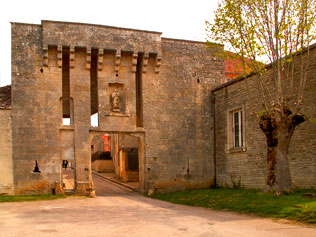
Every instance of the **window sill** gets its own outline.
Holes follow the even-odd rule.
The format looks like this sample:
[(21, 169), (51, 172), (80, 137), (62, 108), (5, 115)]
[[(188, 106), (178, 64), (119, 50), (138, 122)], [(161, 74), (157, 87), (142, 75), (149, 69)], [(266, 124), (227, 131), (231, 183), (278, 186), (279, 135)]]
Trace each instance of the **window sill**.
[(227, 153), (235, 153), (246, 152), (247, 151), (246, 147), (239, 147), (237, 148), (230, 148)]
[(74, 130), (74, 126), (72, 125), (60, 125), (59, 128), (61, 130)]
[(104, 115), (106, 116), (110, 116), (125, 117), (129, 117), (129, 114), (118, 113), (112, 112)]

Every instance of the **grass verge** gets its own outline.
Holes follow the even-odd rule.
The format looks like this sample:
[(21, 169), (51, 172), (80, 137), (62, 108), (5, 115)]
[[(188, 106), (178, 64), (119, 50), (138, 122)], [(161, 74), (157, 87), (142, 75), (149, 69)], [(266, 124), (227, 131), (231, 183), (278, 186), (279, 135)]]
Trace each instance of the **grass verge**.
[(0, 196), (0, 203), (3, 202), (18, 202), (31, 201), (48, 200), (52, 200), (57, 199), (64, 198), (67, 196), (62, 194), (54, 195), (50, 194), (46, 194), (44, 195), (27, 195), (5, 196)]
[(239, 213), (251, 214), (255, 214), (259, 216), (281, 219), (286, 219), (311, 224), (316, 224), (316, 197), (304, 197), (302, 193), (315, 193), (316, 190), (296, 190), (292, 194), (281, 196), (276, 196), (270, 193), (264, 192), (257, 190), (233, 189), (228, 189), (221, 188), (217, 189), (194, 190), (162, 194), (156, 193), (149, 197), (178, 204), (203, 207), (219, 210), (227, 210)]

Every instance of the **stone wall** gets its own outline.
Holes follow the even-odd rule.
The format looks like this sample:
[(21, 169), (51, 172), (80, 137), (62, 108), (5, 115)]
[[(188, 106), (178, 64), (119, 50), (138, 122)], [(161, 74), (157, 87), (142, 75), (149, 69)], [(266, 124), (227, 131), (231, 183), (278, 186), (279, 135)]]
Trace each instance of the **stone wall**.
[(138, 144), (139, 140), (138, 142), (139, 139), (136, 137), (125, 135), (119, 135), (119, 142), (118, 140), (119, 149), (126, 148), (138, 148)]
[[(222, 50), (217, 47), (206, 52), (205, 43), (161, 38), (161, 33), (85, 24), (45, 21), (40, 25), (12, 23), (12, 116), (14, 180), (17, 193), (49, 193), (60, 184), (61, 161), (70, 150), (75, 159), (75, 188), (77, 193), (84, 193), (92, 186), (91, 159), (91, 141), (96, 134), (122, 134), (136, 136), (138, 140), (140, 190), (144, 191), (151, 187), (161, 191), (168, 191), (195, 188), (209, 187), (213, 176), (210, 90), (225, 80), (223, 59), (216, 58), (214, 50)], [(94, 127), (90, 126), (90, 115), (98, 111), (98, 126)], [(113, 106), (113, 93), (119, 92), (119, 109)], [(64, 114), (70, 121), (70, 125), (64, 125), (61, 120)], [(37, 174), (33, 172), (36, 161), (41, 172)], [(65, 105), (64, 100), (69, 101), (69, 108)], [(117, 156), (112, 158), (117, 163)], [(66, 57), (69, 53), (69, 63)]]
[[(213, 174), (213, 161), (212, 156), (213, 152), (211, 140), (212, 136), (210, 116), (211, 111), (210, 96), (211, 88), (221, 83), (224, 78), (224, 61), (215, 57), (214, 51), (206, 52), (204, 43), (162, 38), (162, 63), (160, 73), (151, 77), (146, 74), (143, 79), (144, 117), (144, 127), (146, 131), (146, 161), (145, 172), (146, 188), (152, 188), (158, 191), (171, 191), (195, 188), (207, 188), (211, 186)], [(149, 67), (148, 72), (153, 71), (154, 67)]]
[[(42, 40), (42, 27), (38, 25), (18, 24), (12, 23), (11, 27), (12, 33), (12, 136), (13, 168), (15, 191), (16, 194), (51, 193), (59, 185), (61, 177), (60, 172), (61, 168), (59, 132), (58, 128), (61, 119), (59, 115), (59, 99), (61, 96), (61, 72), (57, 67), (52, 65), (49, 70), (43, 67)], [(37, 161), (40, 173), (33, 173)]]
[[(232, 180), (238, 184), (239, 178), (242, 186), (249, 188), (260, 188), (264, 189), (266, 186), (266, 174), (267, 166), (266, 159), (267, 149), (265, 136), (259, 127), (257, 113), (263, 109), (258, 91), (257, 74), (245, 79), (241, 78), (223, 85), (218, 88), (214, 91), (216, 100), (216, 145), (217, 181), (220, 186), (232, 185)], [(290, 170), (292, 178), (293, 186), (297, 188), (316, 188), (316, 124), (310, 121), (306, 121), (297, 127), (292, 138), (289, 150)], [(228, 116), (230, 111), (238, 108), (242, 108), (244, 113), (245, 145), (244, 149), (237, 151), (229, 150), (228, 143)], [(316, 113), (315, 107), (316, 103), (316, 79), (315, 75), (316, 65), (316, 51), (314, 47), (312, 51), (308, 73), (308, 78), (304, 95), (304, 103), (301, 110), (309, 119), (316, 118)], [(271, 79), (271, 70), (269, 69), (266, 77)], [(268, 86), (270, 93), (273, 93), (273, 89)]]
[(112, 160), (96, 160), (92, 162), (92, 169), (97, 172), (102, 173), (114, 173), (115, 169), (114, 165)]
[(11, 110), (9, 109), (0, 109), (0, 165), (0, 194), (7, 194), (14, 195), (13, 175), (12, 152), (12, 131)]
[(146, 53), (154, 52), (160, 54), (161, 42), (161, 37), (160, 39), (161, 32), (157, 32), (129, 29), (107, 26), (77, 23), (66, 22), (46, 21), (42, 21), (43, 33), (43, 45), (69, 45), (86, 47), (91, 48), (90, 47), (122, 50), (130, 52), (148, 52)]

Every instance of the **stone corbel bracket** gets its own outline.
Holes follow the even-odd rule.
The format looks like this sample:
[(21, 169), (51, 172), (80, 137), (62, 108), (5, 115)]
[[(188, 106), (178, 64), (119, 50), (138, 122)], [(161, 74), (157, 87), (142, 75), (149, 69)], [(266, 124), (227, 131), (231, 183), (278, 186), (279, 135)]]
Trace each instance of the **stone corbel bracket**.
[(155, 72), (156, 73), (158, 74), (160, 71), (161, 61), (162, 59), (160, 55), (157, 55), (156, 59), (156, 63)]
[(58, 67), (61, 68), (62, 68), (62, 45), (58, 45), (57, 48), (57, 57)]
[(91, 66), (91, 48), (90, 47), (86, 49), (86, 69), (88, 69), (89, 70)]
[(121, 51), (119, 50), (116, 51), (115, 62), (115, 72), (118, 73), (119, 71), (120, 66), (121, 62)]
[(147, 53), (144, 54), (143, 63), (143, 73), (146, 73), (147, 71), (148, 62), (149, 58), (149, 54)]
[(103, 49), (99, 49), (98, 58), (98, 70), (101, 71), (102, 71), (103, 63), (104, 54), (104, 50)]
[(74, 46), (70, 46), (70, 68), (74, 68), (75, 64), (75, 50)]
[(43, 65), (44, 67), (48, 67), (48, 46), (46, 45), (44, 46), (43, 47)]
[(135, 73), (136, 73), (137, 69), (137, 63), (138, 53), (133, 53), (132, 60), (132, 72)]

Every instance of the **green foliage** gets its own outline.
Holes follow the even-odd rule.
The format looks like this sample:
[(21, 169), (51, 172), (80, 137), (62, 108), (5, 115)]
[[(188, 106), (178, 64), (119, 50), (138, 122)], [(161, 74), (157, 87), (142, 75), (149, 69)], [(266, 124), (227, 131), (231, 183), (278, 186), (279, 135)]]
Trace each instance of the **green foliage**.
[(266, 110), (262, 110), (258, 112), (257, 111), (257, 116), (260, 118), (268, 112)]
[[(208, 37), (207, 43), (212, 46), (216, 44), (223, 44), (233, 51), (244, 65), (244, 71), (246, 74), (246, 69), (256, 73), (262, 76), (267, 71), (266, 66), (269, 62), (273, 69), (273, 76), (270, 77), (274, 83), (269, 80), (262, 78), (258, 80), (258, 88), (263, 99), (263, 105), (268, 108), (277, 103), (280, 108), (292, 98), (292, 106), (297, 108), (302, 104), (304, 88), (306, 84), (307, 76), (307, 71), (310, 61), (310, 45), (316, 41), (316, 0), (221, 0), (215, 13), (215, 18), (212, 22), (206, 21), (206, 29)], [(271, 94), (267, 86), (273, 86), (275, 91)], [(302, 60), (295, 60), (300, 56)]]
[(152, 198), (158, 199), (178, 204), (203, 207), (219, 210), (225, 210), (234, 211), (239, 213), (254, 214), (264, 217), (279, 218), (303, 222), (305, 223), (316, 224), (316, 197), (303, 197), (303, 193), (308, 192), (315, 194), (316, 190), (297, 190), (291, 194), (280, 196), (276, 196), (270, 193), (257, 190), (235, 189), (226, 189), (220, 188), (218, 189), (192, 190), (188, 191), (160, 194), (155, 193)]
[(316, 118), (311, 118), (309, 121), (316, 124)]
[(316, 21), (315, 7), (316, 5), (315, 0), (243, 0), (221, 0), (215, 13), (214, 23), (206, 21), (206, 28), (209, 38), (208, 42), (212, 41), (217, 43), (226, 44), (235, 52), (240, 56), (249, 58), (253, 60), (249, 66), (256, 72), (263, 70), (263, 65), (258, 63), (258, 59), (266, 58), (271, 63), (283, 57), (290, 61), (293, 59), (286, 57), (301, 50), (310, 44), (316, 37), (315, 31)]
[[(215, 13), (215, 19), (211, 22), (206, 21), (206, 29), (208, 36), (208, 43), (212, 41), (216, 43), (224, 44), (239, 57), (244, 65), (244, 72), (248, 69), (262, 76), (266, 71), (266, 64), (269, 63), (273, 68), (273, 74), (272, 78), (274, 82), (275, 92), (272, 94), (267, 91), (267, 81), (259, 80), (259, 89), (264, 100), (263, 103), (267, 109), (277, 102), (281, 108), (295, 93), (296, 101), (292, 103), (297, 107), (302, 103), (303, 97), (303, 93), (307, 78), (307, 70), (309, 63), (309, 46), (316, 41), (316, 0), (221, 0)], [(296, 59), (299, 54), (302, 58), (307, 49), (307, 53), (299, 66), (295, 64)], [(295, 77), (299, 78), (299, 82), (293, 83)], [(296, 69), (299, 72), (300, 76), (295, 75)]]
[(54, 195), (49, 194), (45, 194), (43, 195), (7, 195), (1, 196), (0, 194), (0, 202), (16, 202), (33, 201), (48, 200), (52, 200), (56, 199), (65, 198), (66, 196), (62, 194)]

